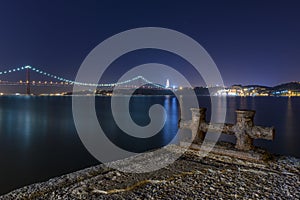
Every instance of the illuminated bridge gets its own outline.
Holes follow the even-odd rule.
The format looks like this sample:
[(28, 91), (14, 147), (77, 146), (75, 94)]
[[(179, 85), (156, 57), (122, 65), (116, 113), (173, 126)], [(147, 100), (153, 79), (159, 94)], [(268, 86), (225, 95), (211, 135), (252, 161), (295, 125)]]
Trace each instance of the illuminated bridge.
[[(142, 76), (137, 76), (131, 79), (125, 81), (113, 83), (90, 83), (78, 82), (71, 80), (65, 78), (57, 75), (52, 74), (35, 67), (29, 66), (25, 66), (23, 67), (15, 68), (7, 70), (1, 71), (0, 72), (0, 77), (5, 75), (22, 71), (26, 71), (26, 79), (25, 81), (19, 80), (21, 81), (13, 82), (0, 80), (0, 86), (26, 86), (26, 94), (31, 94), (31, 86), (49, 86), (56, 87), (69, 86), (78, 85), (85, 86), (104, 87), (108, 87), (123, 86), (129, 88), (131, 87), (134, 88), (138, 86), (131, 84), (135, 81), (141, 81), (152, 86), (154, 88), (161, 89), (165, 89), (165, 87), (161, 85), (152, 82), (148, 80)], [(48, 78), (49, 79), (51, 79), (51, 81), (41, 81), (31, 80), (30, 77), (30, 73), (31, 71), (38, 74)]]

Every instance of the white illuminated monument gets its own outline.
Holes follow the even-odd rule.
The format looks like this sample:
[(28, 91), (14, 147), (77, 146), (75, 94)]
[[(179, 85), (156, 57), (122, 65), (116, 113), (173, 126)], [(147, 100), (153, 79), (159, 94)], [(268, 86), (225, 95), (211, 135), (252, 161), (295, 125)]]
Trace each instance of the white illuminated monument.
[(165, 88), (169, 88), (170, 86), (170, 84), (169, 79), (167, 79)]

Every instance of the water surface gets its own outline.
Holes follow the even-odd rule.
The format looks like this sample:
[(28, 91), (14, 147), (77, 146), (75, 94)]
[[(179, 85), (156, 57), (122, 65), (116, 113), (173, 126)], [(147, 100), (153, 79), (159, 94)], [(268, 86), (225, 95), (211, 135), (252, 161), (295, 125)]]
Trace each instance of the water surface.
[[(77, 134), (73, 121), (71, 103), (72, 105), (71, 97), (38, 97), (12, 96), (10, 97), (0, 97), (0, 156), (1, 162), (0, 169), (0, 194), (3, 194), (19, 187), (33, 183), (47, 180), (50, 178), (81, 169), (99, 163), (87, 151), (82, 144)], [(237, 109), (251, 109), (256, 110), (255, 124), (265, 126), (274, 126), (276, 130), (276, 136), (274, 141), (259, 140), (255, 142), (256, 145), (265, 148), (274, 153), (293, 156), (300, 157), (300, 150), (298, 144), (300, 137), (300, 98), (268, 97), (249, 97), (245, 98), (235, 97), (227, 98), (227, 115), (226, 122), (235, 123), (235, 115), (234, 111)], [(108, 134), (107, 135), (113, 142), (122, 148), (136, 152), (140, 152), (155, 148), (161, 147), (171, 141), (177, 132), (177, 126), (179, 111), (178, 102), (174, 97), (162, 96), (138, 96), (131, 99), (130, 109), (133, 120), (140, 125), (147, 125), (150, 121), (148, 114), (149, 107), (154, 104), (160, 104), (165, 107), (167, 114), (167, 121), (160, 133), (148, 139), (135, 139), (123, 133), (114, 123), (110, 109), (110, 97), (96, 97), (96, 108), (98, 117), (101, 125)], [(208, 120), (210, 115), (210, 97), (199, 97), (200, 106), (208, 107)], [(222, 139), (232, 140), (235, 138), (222, 136)]]

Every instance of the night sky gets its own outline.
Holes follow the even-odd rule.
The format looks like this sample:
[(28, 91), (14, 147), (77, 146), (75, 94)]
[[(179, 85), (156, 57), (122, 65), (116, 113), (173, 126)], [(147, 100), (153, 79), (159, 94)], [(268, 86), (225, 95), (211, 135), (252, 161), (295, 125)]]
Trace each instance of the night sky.
[[(153, 26), (173, 29), (188, 35), (200, 43), (208, 52), (216, 63), (227, 86), (234, 84), (258, 84), (270, 86), (292, 81), (300, 81), (300, 1), (252, 1), (152, 1), (99, 1), (47, 0), (21, 0), (5, 0), (0, 2), (0, 70), (28, 65), (36, 66), (48, 72), (62, 76), (68, 79), (74, 80), (78, 69), (84, 59), (92, 49), (105, 39), (122, 31), (133, 28)], [(103, 81), (114, 82), (121, 74), (135, 65), (150, 62), (156, 62), (172, 66), (176, 69), (184, 71), (183, 75), (188, 76), (194, 86), (203, 84), (188, 64), (167, 52), (143, 50), (132, 52), (122, 57), (111, 65)]]

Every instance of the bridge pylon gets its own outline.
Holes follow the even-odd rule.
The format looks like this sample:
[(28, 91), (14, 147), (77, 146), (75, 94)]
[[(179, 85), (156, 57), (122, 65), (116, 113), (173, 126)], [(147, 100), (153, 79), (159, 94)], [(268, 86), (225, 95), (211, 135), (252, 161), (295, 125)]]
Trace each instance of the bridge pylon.
[(28, 67), (26, 70), (26, 94), (29, 95), (31, 94), (30, 87), (30, 70)]

